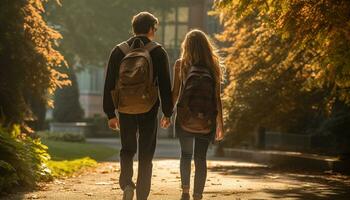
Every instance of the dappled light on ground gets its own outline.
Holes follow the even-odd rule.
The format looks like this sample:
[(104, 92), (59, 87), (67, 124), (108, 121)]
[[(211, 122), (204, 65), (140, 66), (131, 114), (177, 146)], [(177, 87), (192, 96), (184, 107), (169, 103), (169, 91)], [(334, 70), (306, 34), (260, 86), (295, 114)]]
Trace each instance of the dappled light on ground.
[[(317, 173), (309, 174), (304, 172), (294, 171), (284, 171), (276, 169), (272, 169), (264, 165), (235, 161), (228, 161), (210, 160), (208, 163), (208, 174), (204, 194), (204, 199), (218, 200), (269, 199), (287, 199), (291, 200), (318, 199), (346, 199), (350, 194), (350, 184), (349, 177), (343, 175), (328, 173)], [(91, 169), (87, 172), (68, 179), (57, 180), (44, 186), (40, 191), (18, 194), (6, 199), (29, 199), (34, 196), (38, 199), (102, 199), (109, 200), (121, 199), (121, 191), (119, 187), (118, 178), (120, 170), (118, 162), (99, 163), (99, 167), (95, 169)], [(153, 163), (153, 173), (150, 200), (178, 200), (181, 194), (180, 187), (179, 159), (156, 159)], [(191, 185), (193, 183), (194, 167), (192, 163)], [(137, 166), (137, 160), (134, 164), (134, 170)], [(137, 169), (134, 174), (137, 175)]]

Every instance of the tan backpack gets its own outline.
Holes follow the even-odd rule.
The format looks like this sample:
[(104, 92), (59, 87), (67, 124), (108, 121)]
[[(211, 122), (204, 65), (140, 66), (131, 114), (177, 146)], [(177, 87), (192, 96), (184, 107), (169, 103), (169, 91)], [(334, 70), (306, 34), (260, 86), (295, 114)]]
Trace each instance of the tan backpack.
[[(125, 55), (120, 64), (119, 71), (119, 75), (117, 78), (115, 89), (111, 91), (113, 100), (115, 107), (119, 112), (129, 114), (139, 114), (148, 112), (155, 104), (158, 98), (158, 87), (154, 84), (152, 57), (151, 59), (150, 53), (154, 48), (161, 46), (157, 43), (152, 41), (145, 45), (143, 43), (140, 39), (136, 39), (130, 47), (126, 41), (118, 45), (118, 47)], [(136, 47), (135, 43), (140, 45)]]

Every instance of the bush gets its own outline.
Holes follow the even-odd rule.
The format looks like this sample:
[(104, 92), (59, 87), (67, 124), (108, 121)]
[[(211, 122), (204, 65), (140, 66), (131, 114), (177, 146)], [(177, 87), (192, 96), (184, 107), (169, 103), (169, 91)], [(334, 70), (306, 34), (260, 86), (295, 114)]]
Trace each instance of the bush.
[(0, 178), (0, 192), (9, 188), (14, 185), (18, 184), (19, 179), (15, 169), (12, 165), (7, 162), (0, 160), (0, 174), (2, 175)]
[(14, 186), (27, 186), (31, 187), (35, 186), (36, 182), (40, 180), (47, 180), (52, 178), (50, 171), (45, 164), (49, 160), (50, 156), (47, 152), (47, 147), (41, 143), (40, 139), (31, 139), (28, 135), (21, 133), (19, 126), (14, 126), (12, 129), (0, 127), (0, 191), (6, 191), (10, 190)]
[(70, 176), (75, 173), (85, 168), (94, 167), (97, 165), (97, 162), (94, 160), (88, 157), (84, 157), (86, 158), (77, 159), (69, 161), (68, 160), (60, 161), (49, 161), (48, 163), (48, 167), (51, 169), (53, 178), (54, 177), (65, 177)]
[(79, 101), (79, 91), (78, 84), (74, 70), (75, 69), (69, 68), (64, 68), (66, 69), (61, 69), (62, 73), (64, 73), (68, 74), (71, 81), (71, 86), (66, 87), (62, 88), (56, 90), (54, 98), (54, 102), (53, 117), (54, 121), (59, 122), (74, 122), (81, 121), (84, 115), (84, 110), (83, 110)]
[(76, 142), (85, 142), (85, 136), (82, 134), (77, 133), (63, 132), (52, 132), (45, 131), (41, 132), (38, 132), (38, 136), (43, 139), (59, 141)]
[(350, 109), (348, 108), (344, 108), (338, 112), (334, 112), (332, 116), (325, 120), (322, 124), (319, 130), (319, 133), (323, 136), (333, 136), (334, 140), (333, 141), (328, 139), (325, 141), (327, 142), (331, 145), (335, 145), (339, 154), (343, 155), (342, 156), (346, 154), (347, 157), (349, 157), (350, 151), (350, 136), (349, 132), (350, 128), (350, 112), (349, 114)]
[(95, 116), (91, 118), (86, 118), (84, 121), (88, 123), (93, 125), (93, 129), (91, 132), (90, 137), (114, 137), (119, 136), (118, 132), (115, 131), (110, 129), (107, 124), (108, 120), (106, 117), (96, 116)]

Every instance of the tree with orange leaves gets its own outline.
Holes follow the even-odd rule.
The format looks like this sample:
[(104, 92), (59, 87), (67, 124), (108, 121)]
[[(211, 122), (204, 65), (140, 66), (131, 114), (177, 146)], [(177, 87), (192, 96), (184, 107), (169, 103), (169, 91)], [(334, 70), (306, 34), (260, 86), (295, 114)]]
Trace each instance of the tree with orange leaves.
[(234, 0), (222, 0), (216, 2), (213, 14), (219, 16), (225, 30), (216, 37), (228, 46), (223, 50), (227, 55), (227, 65), (230, 76), (230, 82), (225, 90), (227, 130), (237, 137), (231, 141), (238, 141), (238, 135), (249, 138), (251, 133), (261, 126), (274, 130), (285, 132), (308, 133), (323, 133), (336, 135), (338, 142), (349, 141), (350, 136), (346, 132), (349, 128), (350, 117), (349, 113), (350, 89), (350, 2), (345, 0), (312, 0), (308, 1), (292, 0), (246, 0), (242, 1)]
[(0, 118), (0, 192), (13, 190), (14, 186), (25, 186), (34, 187), (37, 181), (50, 178), (50, 172), (45, 164), (49, 157), (47, 151), (47, 147), (41, 144), (40, 139), (34, 139), (29, 122), (38, 117), (37, 112), (33, 108), (39, 105), (44, 107), (52, 104), (49, 97), (54, 92), (57, 87), (62, 87), (70, 84), (67, 75), (58, 71), (58, 67), (66, 67), (65, 58), (55, 49), (58, 40), (61, 39), (61, 35), (56, 31), (47, 25), (43, 17), (44, 9), (43, 4), (46, 0), (2, 0), (0, 6)]
[(23, 122), (32, 120), (34, 116), (31, 109), (31, 104), (38, 101), (48, 105), (53, 105), (48, 96), (53, 93), (56, 88), (69, 84), (67, 75), (60, 73), (57, 68), (66, 65), (64, 58), (55, 48), (59, 39), (61, 39), (61, 35), (56, 31), (47, 25), (43, 18), (44, 8), (43, 1), (39, 0), (16, 1), (6, 0), (1, 3), (0, 8), (0, 20), (1, 24), (0, 41), (0, 117), (0, 123), (5, 126), (16, 123), (23, 124)]

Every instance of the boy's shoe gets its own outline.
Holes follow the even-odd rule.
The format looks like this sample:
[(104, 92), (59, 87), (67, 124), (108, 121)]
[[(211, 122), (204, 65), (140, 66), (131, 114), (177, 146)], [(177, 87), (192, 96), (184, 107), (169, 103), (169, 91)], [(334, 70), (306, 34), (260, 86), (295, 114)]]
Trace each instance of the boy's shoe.
[(128, 185), (128, 186), (125, 187), (123, 191), (123, 200), (133, 200), (134, 193), (134, 189), (133, 187)]
[(200, 194), (193, 194), (193, 200), (202, 200), (202, 197), (204, 197)]
[(179, 200), (190, 200), (190, 196), (189, 193), (182, 193), (181, 199)]

